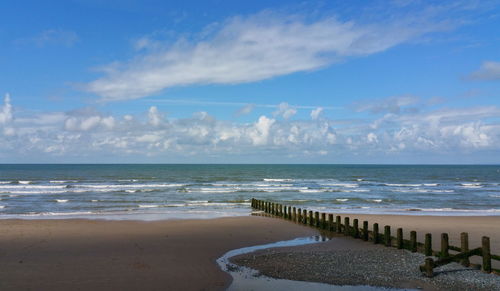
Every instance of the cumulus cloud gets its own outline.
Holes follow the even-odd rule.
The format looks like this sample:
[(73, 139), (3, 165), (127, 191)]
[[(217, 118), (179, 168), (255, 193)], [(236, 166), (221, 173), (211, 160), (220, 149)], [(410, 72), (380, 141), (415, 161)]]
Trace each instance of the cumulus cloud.
[(320, 116), (323, 111), (323, 108), (322, 107), (318, 107), (318, 108), (312, 110), (310, 114), (312, 120), (317, 120)]
[(497, 81), (500, 80), (500, 62), (488, 61), (482, 64), (478, 70), (470, 74), (470, 79), (475, 80), (493, 81)]
[[(408, 112), (401, 110), (399, 114), (388, 113), (378, 119), (378, 126), (372, 126), (377, 115), (352, 123), (324, 118), (307, 120), (278, 118), (262, 115), (252, 122), (240, 123), (219, 120), (206, 112), (197, 112), (186, 118), (170, 118), (158, 108), (153, 106), (138, 115), (113, 116), (88, 108), (66, 112), (25, 112), (17, 118), (10, 97), (6, 96), (0, 110), (0, 158), (22, 156), (29, 154), (36, 156), (73, 156), (86, 157), (100, 154), (105, 155), (145, 157), (163, 157), (167, 155), (178, 157), (232, 156), (237, 157), (252, 155), (273, 158), (326, 156), (324, 158), (366, 155), (377, 156), (402, 153), (423, 156), (429, 153), (452, 153), (461, 154), (487, 152), (500, 152), (500, 107), (489, 106), (466, 108), (446, 108)], [(280, 116), (290, 108), (285, 106)]]
[(0, 125), (5, 125), (12, 121), (13, 117), (12, 112), (12, 108), (10, 96), (7, 92), (7, 94), (5, 94), (3, 102), (4, 102), (3, 106), (1, 107), (0, 114)]
[(275, 116), (280, 116), (284, 118), (285, 120), (288, 119), (297, 113), (297, 110), (289, 105), (289, 104), (285, 102), (281, 102), (277, 107), (277, 110), (272, 114)]
[[(350, 57), (358, 57), (378, 53), (431, 32), (442, 31), (450, 28), (449, 22), (433, 20), (431, 16), (422, 14), (411, 16), (406, 15), (378, 23), (363, 23), (352, 20), (343, 21), (331, 16), (311, 21), (305, 17), (281, 14), (270, 11), (266, 11), (254, 15), (233, 17), (217, 25), (211, 25), (212, 33), (198, 41), (193, 41), (183, 38), (168, 47), (160, 48), (155, 41), (154, 49), (149, 50), (133, 59), (118, 65), (114, 63), (104, 68), (105, 76), (86, 84), (85, 89), (98, 95), (108, 101), (138, 98), (154, 94), (168, 87), (196, 84), (234, 84), (258, 81), (293, 73), (319, 69)], [(148, 37), (137, 42), (136, 49), (148, 48), (153, 41)]]

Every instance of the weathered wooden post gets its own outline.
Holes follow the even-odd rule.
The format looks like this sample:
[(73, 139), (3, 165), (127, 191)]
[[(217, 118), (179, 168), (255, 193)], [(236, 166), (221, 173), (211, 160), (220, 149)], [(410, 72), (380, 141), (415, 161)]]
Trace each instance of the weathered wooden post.
[(334, 221), (333, 220), (333, 214), (328, 214), (328, 229), (329, 231), (333, 231), (334, 226), (333, 225)]
[(378, 223), (374, 223), (373, 226), (373, 242), (374, 244), (378, 244), (379, 240), (379, 227)]
[(293, 219), (292, 212), (292, 207), (290, 206), (288, 206), (288, 219), (291, 220)]
[(344, 220), (344, 235), (346, 236), (350, 235), (350, 219), (349, 217), (345, 217)]
[(353, 229), (352, 234), (354, 238), (358, 238), (359, 236), (359, 224), (358, 226), (359, 222), (358, 219), (354, 219), (353, 222)]
[[(469, 251), (468, 234), (469, 233), (463, 232), (461, 234), (461, 251), (462, 253), (467, 252)], [(463, 259), (460, 262), (462, 265), (467, 267), (470, 266), (470, 262), (468, 257)]]
[(284, 217), (284, 209), (286, 209), (286, 206), (284, 206), (281, 204), (280, 203), (279, 210), (279, 216)]
[(415, 252), (417, 252), (417, 235), (416, 231), (411, 231), (410, 234), (410, 251)]
[(297, 211), (296, 221), (297, 223), (301, 223), (302, 221), (302, 212), (301, 208), (298, 208)]
[(425, 261), (425, 275), (430, 278), (434, 276), (433, 270), (434, 266), (434, 260), (431, 258), (426, 258)]
[(270, 204), (270, 214), (274, 215), (274, 208), (275, 210), (274, 205), (275, 205), (272, 201)]
[(303, 224), (307, 224), (307, 211), (305, 208), (303, 211), (303, 215), (302, 220), (303, 218)]
[(368, 241), (369, 239), (368, 222), (369, 221), (363, 221), (363, 239), (364, 241)]
[(264, 202), (264, 210), (267, 214), (268, 210), (268, 202), (266, 202), (268, 201)]
[(431, 256), (433, 255), (432, 246), (432, 235), (430, 233), (426, 233), (428, 234), (425, 234), (424, 249), (424, 254), (427, 256)]
[(386, 225), (384, 228), (384, 238), (385, 246), (390, 247), (391, 245), (391, 230), (389, 225)]
[(318, 229), (320, 226), (319, 212), (316, 211), (315, 213), (314, 224)]
[(336, 231), (337, 233), (341, 233), (342, 232), (341, 217), (342, 216), (336, 216)]
[(402, 228), (398, 228), (397, 230), (396, 241), (396, 245), (398, 249), (403, 249), (403, 230)]
[(309, 225), (312, 226), (314, 225), (313, 211), (309, 211)]
[(293, 213), (291, 219), (294, 221), (296, 221), (297, 217), (297, 208), (295, 207), (293, 207)]
[(327, 225), (326, 220), (326, 215), (323, 211), (321, 214), (321, 229), (326, 229)]
[(491, 259), (490, 242), (490, 238), (485, 236), (483, 236), (482, 239), (482, 253), (483, 263), (482, 268), (483, 272), (490, 273), (491, 273), (492, 269), (491, 264)]
[(442, 233), (441, 236), (441, 250), (440, 257), (445, 258), (449, 257), (449, 241), (448, 234), (446, 233)]

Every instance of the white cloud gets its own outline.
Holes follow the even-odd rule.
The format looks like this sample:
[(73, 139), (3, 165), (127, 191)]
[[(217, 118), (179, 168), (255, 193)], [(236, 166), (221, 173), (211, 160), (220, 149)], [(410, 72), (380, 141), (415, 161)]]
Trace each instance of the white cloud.
[(273, 113), (274, 116), (280, 116), (284, 118), (286, 120), (288, 119), (297, 113), (297, 110), (289, 105), (288, 103), (284, 102), (283, 102), (279, 104), (277, 110), (274, 112)]
[(496, 81), (500, 80), (500, 62), (499, 62), (488, 61), (483, 63), (479, 69), (471, 74), (470, 77), (471, 79), (476, 80)]
[(269, 134), (271, 127), (275, 122), (275, 120), (274, 119), (270, 119), (265, 116), (260, 116), (258, 120), (254, 125), (253, 127), (249, 129), (248, 134), (254, 145), (266, 145), (268, 141)]
[[(113, 64), (103, 70), (107, 75), (86, 85), (86, 90), (95, 93), (107, 101), (139, 98), (153, 94), (170, 87), (197, 84), (233, 84), (258, 81), (293, 73), (314, 70), (321, 68), (350, 57), (364, 56), (380, 52), (428, 33), (450, 29), (450, 23), (443, 21), (433, 21), (431, 16), (420, 13), (410, 16), (395, 17), (378, 24), (359, 23), (355, 21), (341, 21), (332, 16), (312, 21), (296, 15), (285, 15), (266, 11), (254, 15), (230, 18), (214, 29), (212, 34), (197, 42), (191, 42), (183, 38), (168, 47), (162, 49), (158, 47), (120, 65)], [(144, 37), (135, 45), (140, 49), (148, 47), (152, 40)]]
[(159, 112), (157, 107), (155, 106), (151, 106), (148, 112), (149, 124), (154, 125), (152, 126), (157, 126), (161, 125), (163, 118), (163, 117)]
[(323, 108), (322, 107), (318, 107), (318, 108), (312, 110), (310, 114), (312, 120), (317, 120), (320, 116), (323, 111)]
[(452, 153), (457, 156), (471, 153), (492, 152), (500, 153), (500, 108), (492, 106), (465, 108), (450, 108), (413, 112), (402, 111), (398, 114), (387, 114), (379, 120), (377, 128), (370, 125), (375, 122), (369, 118), (352, 123), (324, 118), (313, 120), (276, 119), (262, 114), (255, 122), (239, 123), (219, 120), (205, 112), (198, 112), (187, 118), (167, 118), (164, 112), (153, 106), (140, 115), (117, 117), (86, 108), (69, 112), (23, 112), (22, 117), (15, 117), (10, 99), (6, 97), (0, 111), (0, 162), (7, 157), (21, 157), (30, 154), (36, 157), (91, 157), (98, 155), (124, 157), (158, 157), (159, 162), (164, 156), (189, 157), (225, 156), (230, 161), (231, 157), (252, 156), (287, 159), (291, 157), (305, 157), (324, 156), (325, 162), (334, 157), (339, 157), (396, 155), (400, 153), (422, 156), (433, 154)]
[(5, 125), (11, 122), (13, 118), (12, 111), (12, 107), (10, 97), (11, 96), (7, 93), (4, 97), (4, 103), (0, 111), (0, 125)]

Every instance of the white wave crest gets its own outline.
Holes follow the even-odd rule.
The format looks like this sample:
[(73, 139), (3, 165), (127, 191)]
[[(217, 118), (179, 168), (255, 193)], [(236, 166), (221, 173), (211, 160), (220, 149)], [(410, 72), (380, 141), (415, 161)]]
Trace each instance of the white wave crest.
[(56, 199), (55, 201), (59, 203), (66, 203), (70, 200), (64, 199)]
[(418, 187), (423, 185), (421, 184), (397, 184), (387, 183), (383, 185), (394, 187)]
[(268, 178), (264, 178), (263, 181), (270, 182), (291, 182), (295, 180), (293, 179), (284, 179)]
[(156, 208), (160, 206), (158, 205), (152, 204), (149, 204), (145, 205), (138, 205), (140, 209), (141, 208)]

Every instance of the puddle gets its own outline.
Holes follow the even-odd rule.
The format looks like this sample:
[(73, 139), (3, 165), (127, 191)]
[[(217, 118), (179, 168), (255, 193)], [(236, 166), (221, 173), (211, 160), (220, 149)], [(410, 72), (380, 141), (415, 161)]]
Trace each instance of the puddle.
[(324, 242), (330, 239), (323, 236), (314, 236), (312, 237), (306, 237), (285, 241), (236, 249), (228, 252), (218, 259), (217, 262), (221, 269), (228, 273), (232, 276), (233, 280), (227, 290), (232, 291), (249, 290), (269, 291), (286, 290), (316, 290), (320, 291), (325, 290), (332, 291), (374, 291), (415, 290), (417, 289), (399, 289), (360, 285), (352, 286), (340, 286), (321, 283), (288, 280), (282, 279), (276, 279), (261, 275), (256, 270), (231, 263), (229, 259), (234, 256), (250, 253), (259, 250), (271, 248), (297, 246)]

